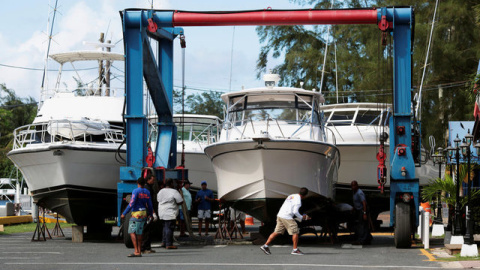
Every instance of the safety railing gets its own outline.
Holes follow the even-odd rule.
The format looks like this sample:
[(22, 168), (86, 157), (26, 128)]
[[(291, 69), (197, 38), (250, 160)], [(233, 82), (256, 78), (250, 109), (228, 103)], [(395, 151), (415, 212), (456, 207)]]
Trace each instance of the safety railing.
[(61, 142), (94, 143), (119, 144), (123, 141), (123, 129), (122, 127), (105, 124), (101, 128), (97, 128), (93, 134), (92, 131), (92, 127), (87, 125), (82, 121), (58, 120), (52, 120), (48, 122), (25, 125), (14, 130), (14, 134), (13, 149), (21, 149), (33, 144), (57, 143)]
[(325, 140), (323, 128), (321, 125), (309, 122), (292, 120), (282, 120), (269, 118), (262, 121), (254, 121), (250, 119), (246, 119), (242, 120), (225, 122), (223, 126), (223, 132), (225, 132), (225, 138), (227, 141), (232, 140), (238, 140), (249, 139), (256, 136), (260, 136), (268, 133), (270, 137), (278, 139), (312, 140), (321, 141)]

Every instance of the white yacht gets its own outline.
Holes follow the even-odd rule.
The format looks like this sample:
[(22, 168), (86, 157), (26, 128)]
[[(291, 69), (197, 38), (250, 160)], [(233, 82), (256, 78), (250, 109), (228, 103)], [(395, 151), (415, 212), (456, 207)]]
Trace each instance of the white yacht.
[(59, 213), (70, 222), (80, 225), (102, 222), (105, 217), (116, 216), (117, 183), (119, 179), (119, 168), (124, 164), (120, 155), (126, 153), (126, 147), (123, 143), (123, 124), (124, 96), (115, 97), (115, 89), (110, 89), (109, 85), (102, 82), (94, 86), (90, 85), (87, 89), (77, 89), (73, 91), (61, 90), (62, 82), (61, 78), (62, 68), (66, 63), (76, 64), (81, 61), (88, 61), (96, 66), (105, 66), (104, 72), (115, 61), (124, 61), (123, 54), (100, 51), (82, 51), (56, 54), (49, 56), (61, 65), (59, 71), (55, 89), (43, 92), (39, 110), (32, 124), (17, 128), (14, 132), (13, 150), (9, 152), (8, 156), (22, 172), (36, 204)]
[[(219, 136), (221, 120), (216, 116), (208, 115), (186, 114), (174, 114), (173, 120), (177, 128), (177, 166), (182, 165), (182, 151), (184, 154), (184, 164), (188, 171), (188, 176), (189, 180), (192, 184), (191, 189), (196, 190), (201, 189), (201, 182), (206, 180), (208, 188), (215, 192), (217, 191), (217, 179), (213, 167), (209, 158), (204, 154), (204, 148), (208, 145), (217, 141)], [(151, 138), (156, 138), (157, 134), (156, 132), (155, 117), (150, 117)], [(152, 139), (152, 149), (155, 149), (155, 143)]]
[(339, 152), (335, 145), (326, 142), (320, 106), (324, 101), (323, 95), (317, 92), (296, 88), (274, 86), (281, 79), (275, 74), (268, 74), (264, 76), (266, 86), (224, 94), (221, 96), (227, 107), (227, 113), (218, 142), (205, 147), (205, 152), (211, 160), (217, 177), (218, 197), (232, 204), (234, 208), (242, 211), (266, 223), (273, 223), (279, 208), (289, 194), (298, 193), (301, 187), (306, 187), (310, 190), (307, 200), (312, 208), (318, 209), (334, 199), (335, 188), (340, 160)]
[[(336, 144), (341, 154), (341, 161), (342, 167), (338, 175), (338, 181), (336, 185), (336, 198), (338, 202), (351, 202), (352, 196), (350, 184), (352, 180), (357, 180), (361, 189), (366, 193), (369, 198), (372, 211), (376, 214), (389, 209), (389, 180), (390, 166), (389, 159), (390, 153), (388, 136), (389, 134), (389, 119), (391, 115), (391, 104), (369, 103), (341, 103), (323, 106), (326, 122), (327, 133), (333, 133), (336, 140)], [(416, 176), (419, 180), (421, 186), (428, 184), (428, 180), (438, 177), (438, 166), (434, 166), (433, 162), (429, 159), (427, 153), (422, 149), (422, 155), (421, 166), (416, 168)], [(386, 155), (385, 165), (387, 170), (387, 179), (385, 187), (385, 194), (381, 194), (377, 180), (377, 166), (380, 164), (376, 157), (380, 147), (380, 142), (379, 138), (383, 132), (386, 136), (384, 151)]]

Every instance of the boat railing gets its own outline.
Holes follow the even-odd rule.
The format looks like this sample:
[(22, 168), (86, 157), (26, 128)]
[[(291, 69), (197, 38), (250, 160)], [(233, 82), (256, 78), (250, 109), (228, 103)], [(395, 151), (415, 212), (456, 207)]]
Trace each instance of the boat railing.
[(270, 118), (268, 118), (262, 121), (254, 121), (251, 119), (247, 119), (236, 121), (225, 122), (223, 127), (227, 140), (238, 140), (249, 139), (253, 136), (261, 134), (268, 133), (274, 138), (281, 139), (298, 139), (319, 140), (321, 139), (322, 129), (321, 125), (303, 121), (289, 120), (285, 120)]
[(334, 132), (328, 127), (326, 127), (325, 132), (325, 141), (329, 142), (333, 144), (336, 144), (336, 137)]
[[(342, 133), (347, 133), (351, 137), (354, 133), (358, 134), (360, 140), (364, 142), (369, 141), (373, 138), (379, 138), (380, 129), (383, 127), (379, 125), (365, 124), (358, 124), (360, 123), (355, 124), (345, 125), (332, 125), (331, 123), (327, 123), (326, 128), (336, 133), (343, 142), (346, 139), (342, 135)], [(383, 126), (386, 132), (388, 132), (388, 126)], [(373, 137), (372, 134), (376, 134)], [(347, 139), (351, 141), (351, 138)]]
[[(220, 135), (220, 130), (219, 123), (213, 123), (209, 124), (201, 123), (185, 123), (182, 131), (182, 123), (180, 122), (176, 122), (177, 128), (177, 143), (182, 141), (182, 132), (184, 140), (193, 142), (199, 145), (198, 146), (203, 148), (204, 145), (208, 145), (212, 143), (217, 142)], [(156, 138), (158, 133), (158, 129), (157, 125), (152, 122), (149, 126), (150, 130), (149, 138)], [(195, 129), (195, 127), (199, 127), (202, 129)]]
[[(93, 143), (97, 143), (120, 144), (123, 140), (123, 128), (121, 127), (110, 125), (105, 125), (98, 133), (100, 134), (92, 134), (87, 131), (88, 128), (81, 129), (76, 127), (75, 124), (82, 123), (81, 121), (61, 120), (50, 120), (49, 122), (39, 123), (22, 126), (14, 130), (14, 136), (13, 149), (21, 149), (33, 144), (54, 143), (74, 142)], [(61, 125), (63, 130), (68, 132), (59, 132), (59, 126)]]
[(197, 143), (201, 146), (201, 144), (206, 144), (208, 145), (217, 141), (219, 136), (219, 129), (217, 128), (217, 124), (209, 124), (209, 125), (199, 132), (194, 132), (193, 135), (193, 141)]

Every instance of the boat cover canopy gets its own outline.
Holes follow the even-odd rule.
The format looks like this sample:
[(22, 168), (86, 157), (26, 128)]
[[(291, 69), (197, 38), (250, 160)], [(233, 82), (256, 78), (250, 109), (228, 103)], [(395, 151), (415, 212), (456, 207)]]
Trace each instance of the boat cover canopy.
[(233, 92), (222, 94), (221, 97), (224, 102), (228, 104), (229, 98), (238, 96), (247, 95), (255, 95), (262, 96), (266, 100), (268, 100), (272, 97), (268, 95), (292, 94), (295, 94), (313, 96), (317, 96), (322, 104), (325, 100), (323, 94), (299, 88), (285, 87), (274, 87), (270, 88), (266, 87), (262, 87), (260, 88), (254, 88)]
[(98, 61), (102, 60), (115, 61), (124, 61), (125, 58), (123, 54), (101, 51), (76, 51), (74, 52), (70, 52), (54, 54), (50, 54), (50, 58), (61, 64), (69, 62), (82, 61)]

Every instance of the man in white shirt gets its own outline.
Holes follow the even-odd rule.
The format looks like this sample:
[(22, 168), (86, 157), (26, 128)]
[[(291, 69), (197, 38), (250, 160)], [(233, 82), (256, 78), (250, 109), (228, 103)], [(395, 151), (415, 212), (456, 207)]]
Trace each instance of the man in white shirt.
[(162, 246), (164, 246), (168, 249), (176, 249), (177, 247), (173, 245), (173, 232), (176, 222), (176, 218), (179, 212), (179, 205), (183, 203), (183, 199), (181, 195), (177, 190), (173, 188), (173, 179), (167, 179), (165, 183), (165, 188), (161, 189), (157, 195), (158, 205), (158, 217), (161, 221), (163, 225), (163, 240)]
[(298, 243), (299, 233), (298, 225), (294, 219), (294, 217), (304, 220), (308, 218), (307, 215), (301, 215), (298, 211), (302, 204), (301, 201), (308, 193), (308, 188), (302, 187), (299, 192), (299, 194), (293, 194), (288, 196), (281, 207), (277, 215), (276, 226), (274, 231), (269, 237), (267, 241), (264, 245), (260, 247), (265, 254), (270, 255), (271, 253), (268, 246), (277, 236), (283, 234), (287, 230), (288, 234), (292, 235), (293, 249), (291, 253), (293, 255), (304, 255), (297, 247)]

